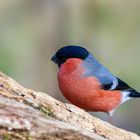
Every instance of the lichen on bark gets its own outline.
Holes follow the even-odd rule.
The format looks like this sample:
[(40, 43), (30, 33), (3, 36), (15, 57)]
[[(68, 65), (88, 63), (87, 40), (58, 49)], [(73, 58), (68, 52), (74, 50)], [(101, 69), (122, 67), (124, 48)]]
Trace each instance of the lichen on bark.
[(69, 104), (65, 104), (53, 98), (46, 93), (38, 92), (28, 89), (24, 88), (11, 78), (0, 72), (0, 131), (0, 138), (3, 140), (41, 140), (45, 139), (50, 140), (54, 140), (54, 139), (58, 140), (62, 139), (63, 140), (92, 140), (90, 139), (97, 140), (140, 140), (139, 136), (131, 132), (125, 131), (127, 130), (120, 129), (110, 124), (92, 116), (83, 110), (73, 105)]

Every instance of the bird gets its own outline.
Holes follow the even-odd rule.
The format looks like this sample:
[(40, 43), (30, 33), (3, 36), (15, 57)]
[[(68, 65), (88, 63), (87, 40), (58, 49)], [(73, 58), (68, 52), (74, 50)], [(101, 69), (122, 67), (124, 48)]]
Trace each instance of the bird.
[(52, 56), (51, 60), (58, 65), (59, 70), (58, 71), (57, 76), (59, 88), (64, 97), (70, 102), (76, 106), (85, 110), (85, 111), (102, 112), (106, 112), (108, 116), (108, 120), (111, 124), (111, 118), (114, 112), (120, 105), (129, 100), (133, 98), (137, 98), (140, 97), (140, 93), (119, 78), (113, 74), (103, 65), (85, 48), (80, 46), (72, 45), (68, 45), (70, 46), (65, 46), (56, 51), (56, 53)]

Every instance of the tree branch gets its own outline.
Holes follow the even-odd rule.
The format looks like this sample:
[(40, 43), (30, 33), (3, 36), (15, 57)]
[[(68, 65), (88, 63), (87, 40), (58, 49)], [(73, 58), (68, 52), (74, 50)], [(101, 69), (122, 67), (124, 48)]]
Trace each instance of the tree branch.
[(86, 140), (88, 139), (103, 140), (107, 139), (112, 140), (140, 140), (139, 136), (135, 134), (116, 127), (106, 122), (100, 120), (92, 116), (83, 110), (79, 108), (69, 104), (65, 104), (53, 98), (46, 94), (41, 92), (37, 92), (23, 87), (17, 83), (17, 82), (0, 72), (0, 94), (2, 95), (0, 98), (0, 134), (1, 138), (10, 139), (27, 139), (31, 138), (36, 140), (37, 139), (64, 139), (68, 140), (75, 139), (75, 140), (80, 139)]

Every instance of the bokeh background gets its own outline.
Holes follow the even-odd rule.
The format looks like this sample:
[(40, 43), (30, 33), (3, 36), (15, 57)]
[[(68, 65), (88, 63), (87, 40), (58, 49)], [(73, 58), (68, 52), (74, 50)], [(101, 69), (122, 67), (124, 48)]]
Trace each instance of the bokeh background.
[[(57, 68), (50, 60), (55, 51), (63, 46), (72, 44), (77, 45), (82, 45), (92, 52), (97, 59), (107, 67), (115, 74), (135, 88), (140, 91), (140, 1), (138, 0), (84, 0), (34, 0), (0, 0), (0, 70), (20, 82), (23, 86), (48, 93), (52, 96), (64, 102), (67, 102), (62, 96), (59, 91), (56, 78)], [(113, 118), (113, 124), (117, 126), (140, 134), (140, 99), (134, 99), (134, 100), (127, 102), (116, 111)], [(93, 113), (94, 116), (97, 116), (104, 120), (108, 120), (106, 114), (102, 113)]]

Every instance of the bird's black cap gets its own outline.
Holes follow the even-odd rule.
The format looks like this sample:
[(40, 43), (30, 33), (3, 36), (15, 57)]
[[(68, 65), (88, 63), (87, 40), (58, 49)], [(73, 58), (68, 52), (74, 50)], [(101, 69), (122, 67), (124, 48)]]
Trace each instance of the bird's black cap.
[(76, 46), (70, 45), (71, 46), (66, 46), (58, 50), (55, 55), (50, 59), (59, 65), (59, 66), (64, 63), (67, 59), (72, 58), (79, 58), (83, 60), (89, 55), (89, 52), (84, 48), (80, 46)]

